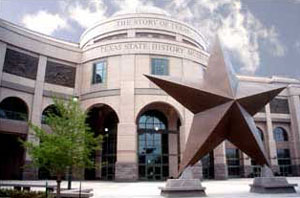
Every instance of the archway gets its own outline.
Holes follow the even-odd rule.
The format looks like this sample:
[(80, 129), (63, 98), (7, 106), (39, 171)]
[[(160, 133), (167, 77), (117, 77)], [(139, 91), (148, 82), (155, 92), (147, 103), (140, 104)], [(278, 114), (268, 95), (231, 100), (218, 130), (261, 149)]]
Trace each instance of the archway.
[(90, 180), (100, 179), (105, 180), (113, 180), (115, 177), (115, 164), (116, 160), (117, 138), (117, 128), (119, 121), (119, 119), (116, 113), (110, 106), (103, 104), (96, 104), (91, 107), (88, 111), (88, 116), (86, 122), (90, 127), (93, 132), (97, 135), (101, 134), (103, 136), (102, 149), (93, 153), (91, 157), (95, 164), (96, 168), (89, 169), (85, 169), (85, 179)]
[(289, 138), (288, 133), (286, 129), (282, 127), (276, 127), (273, 132), (274, 138), (276, 142), (277, 152), (277, 160), (279, 168), (279, 175), (284, 176), (291, 176), (292, 174), (292, 164), (290, 151), (288, 142), (289, 140)]
[[(251, 174), (248, 176), (253, 177), (258, 177), (262, 174), (261, 173), (262, 166), (258, 164), (255, 160), (251, 159)], [(262, 129), (258, 127), (257, 126), (257, 131), (256, 131), (261, 140), (262, 140), (262, 141), (264, 145), (264, 133)]]
[(139, 180), (164, 180), (170, 177), (175, 177), (177, 174), (180, 158), (179, 130), (181, 123), (180, 118), (175, 108), (168, 104), (160, 102), (152, 103), (144, 107), (139, 114), (137, 118), (138, 134), (138, 162)]
[(0, 118), (7, 119), (15, 120), (26, 121), (28, 120), (28, 108), (26, 104), (22, 99), (15, 97), (8, 97), (1, 101), (0, 106)]
[[(20, 135), (20, 134), (2, 131), (0, 133), (0, 154), (1, 158), (0, 163), (0, 179), (22, 179), (22, 168), (24, 164), (25, 156), (25, 150), (21, 144), (19, 140), (20, 139), (26, 140), (26, 135)], [(5, 119), (21, 121), (27, 121), (28, 117), (28, 108), (26, 104), (22, 99), (15, 97), (8, 97), (1, 101), (0, 106), (0, 118)]]
[(48, 106), (43, 110), (42, 114), (41, 121), (42, 124), (46, 124), (46, 117), (52, 114), (59, 115), (60, 115), (58, 110), (56, 106), (53, 104)]
[[(54, 104), (48, 106), (43, 110), (41, 118), (41, 123), (43, 124), (47, 124), (46, 121), (47, 116), (54, 114), (59, 115), (59, 112), (57, 108)], [(55, 179), (55, 175), (51, 175), (50, 171), (45, 168), (42, 167), (38, 169), (38, 179)], [(43, 126), (43, 129), (50, 130), (50, 128), (48, 128), (45, 126)]]

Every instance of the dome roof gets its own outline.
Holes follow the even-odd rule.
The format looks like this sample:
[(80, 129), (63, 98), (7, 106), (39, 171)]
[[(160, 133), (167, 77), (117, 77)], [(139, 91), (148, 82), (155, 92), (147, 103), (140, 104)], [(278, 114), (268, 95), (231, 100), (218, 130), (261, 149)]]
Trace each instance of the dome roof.
[(155, 14), (159, 15), (170, 16), (170, 14), (164, 10), (160, 8), (153, 6), (141, 6), (131, 9), (121, 10), (112, 15), (115, 16), (116, 16), (128, 14)]

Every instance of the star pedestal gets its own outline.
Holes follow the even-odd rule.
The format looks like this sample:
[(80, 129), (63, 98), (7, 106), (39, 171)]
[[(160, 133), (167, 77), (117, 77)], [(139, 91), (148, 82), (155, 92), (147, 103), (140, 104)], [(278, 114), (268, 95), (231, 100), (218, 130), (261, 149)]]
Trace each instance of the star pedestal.
[(184, 170), (184, 171), (182, 175), (179, 179), (168, 179), (165, 187), (161, 187), (161, 195), (165, 197), (199, 197), (206, 196), (205, 189), (205, 187), (202, 187), (200, 179), (193, 179), (193, 175), (192, 171), (190, 167), (189, 167)]
[(265, 166), (262, 170), (262, 175), (263, 176), (254, 178), (253, 184), (250, 184), (250, 192), (257, 193), (269, 194), (288, 193), (296, 193), (295, 186), (297, 186), (297, 184), (289, 184), (286, 178), (287, 177), (275, 177), (272, 172), (270, 168)]

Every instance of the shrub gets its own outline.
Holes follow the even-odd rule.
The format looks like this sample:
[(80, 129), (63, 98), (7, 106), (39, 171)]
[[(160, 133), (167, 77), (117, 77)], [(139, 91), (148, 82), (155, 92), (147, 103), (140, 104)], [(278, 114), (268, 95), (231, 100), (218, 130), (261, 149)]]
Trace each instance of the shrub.
[(23, 191), (10, 189), (0, 189), (0, 197), (4, 197), (17, 198), (46, 198), (46, 196), (44, 192), (27, 191)]

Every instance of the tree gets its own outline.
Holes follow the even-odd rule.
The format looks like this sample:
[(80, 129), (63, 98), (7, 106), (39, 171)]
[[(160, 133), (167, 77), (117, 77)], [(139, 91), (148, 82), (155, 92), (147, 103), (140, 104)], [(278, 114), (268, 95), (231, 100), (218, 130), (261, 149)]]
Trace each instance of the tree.
[(95, 137), (85, 122), (87, 116), (82, 110), (78, 101), (73, 99), (66, 101), (61, 99), (53, 98), (56, 109), (57, 110), (48, 112), (44, 122), (51, 128), (51, 132), (47, 132), (41, 128), (31, 123), (29, 125), (36, 137), (40, 140), (40, 144), (28, 141), (23, 142), (24, 145), (32, 159), (34, 166), (38, 168), (46, 168), (51, 174), (56, 176), (57, 186), (57, 197), (60, 197), (60, 185), (63, 177), (69, 168), (79, 168), (92, 167), (94, 164), (90, 157), (93, 151), (99, 150), (103, 137), (100, 135)]

